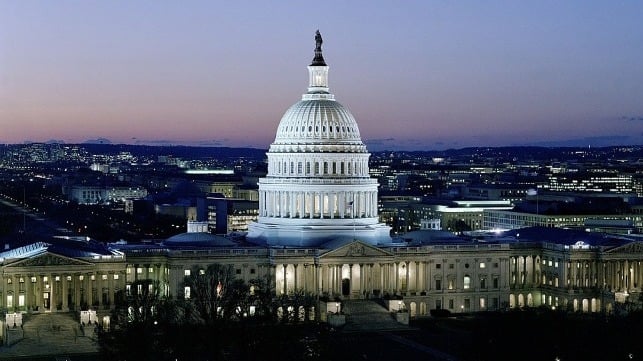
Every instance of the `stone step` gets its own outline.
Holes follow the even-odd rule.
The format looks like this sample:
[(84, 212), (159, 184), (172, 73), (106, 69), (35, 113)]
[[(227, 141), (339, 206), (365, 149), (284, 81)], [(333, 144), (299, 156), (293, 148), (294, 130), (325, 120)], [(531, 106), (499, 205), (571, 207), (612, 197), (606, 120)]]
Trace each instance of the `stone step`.
[(343, 302), (343, 311), (347, 316), (347, 322), (343, 330), (349, 332), (384, 330), (404, 330), (409, 329), (408, 326), (398, 323), (393, 314), (376, 301), (370, 300), (349, 300)]

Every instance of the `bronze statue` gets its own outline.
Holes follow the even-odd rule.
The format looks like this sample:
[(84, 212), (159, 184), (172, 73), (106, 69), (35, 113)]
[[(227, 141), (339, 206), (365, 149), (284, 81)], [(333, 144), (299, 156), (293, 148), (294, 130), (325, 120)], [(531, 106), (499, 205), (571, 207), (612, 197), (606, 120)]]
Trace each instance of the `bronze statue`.
[(316, 46), (315, 51), (317, 52), (321, 52), (321, 46), (323, 42), (323, 39), (318, 29), (315, 36)]
[(310, 65), (317, 66), (326, 66), (326, 64), (323, 58), (321, 46), (322, 46), (323, 40), (319, 30), (316, 31), (315, 40), (316, 44), (315, 51), (315, 55), (313, 61)]

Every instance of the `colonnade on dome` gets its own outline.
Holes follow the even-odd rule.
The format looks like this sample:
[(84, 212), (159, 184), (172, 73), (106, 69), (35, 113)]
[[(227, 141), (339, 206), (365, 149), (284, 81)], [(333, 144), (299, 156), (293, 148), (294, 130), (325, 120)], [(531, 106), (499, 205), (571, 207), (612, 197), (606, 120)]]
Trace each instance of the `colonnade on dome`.
[(260, 217), (307, 219), (334, 219), (377, 218), (377, 190), (363, 191), (330, 191), (318, 190), (313, 191), (303, 190), (308, 187), (290, 187), (293, 190), (270, 190), (264, 189), (259, 192), (262, 207), (259, 211)]

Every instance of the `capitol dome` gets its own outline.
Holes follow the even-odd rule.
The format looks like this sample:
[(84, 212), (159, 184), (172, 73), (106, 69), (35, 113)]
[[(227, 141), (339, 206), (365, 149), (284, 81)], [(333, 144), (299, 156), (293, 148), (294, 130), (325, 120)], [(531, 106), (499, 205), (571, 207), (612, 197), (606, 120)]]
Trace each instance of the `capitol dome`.
[(257, 222), (249, 225), (248, 240), (270, 245), (307, 247), (318, 246), (332, 240), (349, 237), (373, 244), (390, 243), (390, 227), (380, 224), (378, 218), (377, 180), (370, 177), (368, 162), (370, 155), (362, 141), (356, 120), (346, 107), (335, 100), (328, 87), (328, 67), (323, 57), (321, 47), (322, 39), (317, 31), (314, 61), (308, 66), (309, 76), (309, 88), (302, 98), (285, 112), (278, 126), (275, 139), (268, 151), (268, 175), (259, 180), (259, 214)]
[(277, 130), (276, 138), (270, 148), (270, 152), (300, 152), (329, 151), (366, 152), (366, 148), (361, 139), (358, 126), (352, 114), (341, 104), (333, 99), (324, 98), (310, 99), (306, 93), (303, 99), (289, 108), (282, 118)]

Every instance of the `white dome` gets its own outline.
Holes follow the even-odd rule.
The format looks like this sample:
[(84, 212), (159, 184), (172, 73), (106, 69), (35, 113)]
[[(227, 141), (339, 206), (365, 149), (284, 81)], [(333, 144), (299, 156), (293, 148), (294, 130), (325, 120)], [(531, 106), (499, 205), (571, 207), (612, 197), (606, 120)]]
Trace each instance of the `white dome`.
[(390, 227), (379, 223), (378, 215), (377, 180), (370, 176), (368, 162), (370, 155), (362, 141), (357, 123), (348, 109), (335, 100), (328, 87), (328, 69), (321, 52), (321, 35), (317, 33), (315, 55), (312, 64), (308, 66), (309, 76), (308, 92), (285, 112), (278, 126), (275, 139), (268, 152), (268, 174), (258, 181), (259, 191), (259, 214), (257, 222), (249, 225), (247, 238), (253, 242), (266, 243), (270, 245), (304, 247), (318, 246), (333, 239), (357, 238), (372, 244), (390, 244)]
[(278, 127), (275, 140), (270, 149), (271, 152), (331, 151), (367, 152), (365, 145), (362, 143), (358, 126), (353, 116), (343, 105), (336, 101), (319, 97), (313, 97), (306, 93), (308, 97), (296, 103), (287, 110), (282, 118)]

